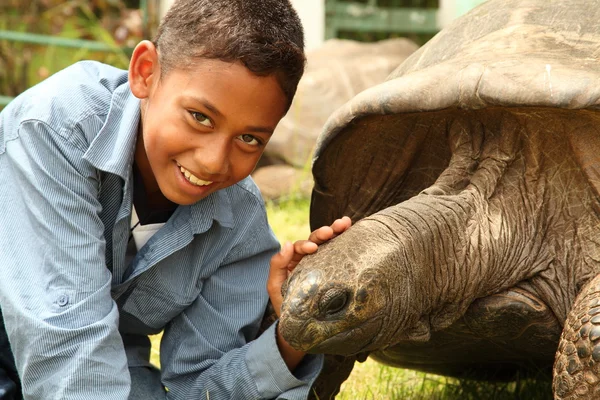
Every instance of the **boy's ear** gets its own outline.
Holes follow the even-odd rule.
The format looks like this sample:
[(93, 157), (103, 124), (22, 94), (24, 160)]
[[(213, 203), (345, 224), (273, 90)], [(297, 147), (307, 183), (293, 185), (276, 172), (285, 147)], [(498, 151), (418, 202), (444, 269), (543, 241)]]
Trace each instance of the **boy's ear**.
[(160, 68), (157, 50), (153, 43), (147, 40), (142, 40), (135, 48), (131, 57), (128, 74), (130, 87), (132, 92), (137, 98), (144, 99), (149, 97), (153, 84), (160, 78)]

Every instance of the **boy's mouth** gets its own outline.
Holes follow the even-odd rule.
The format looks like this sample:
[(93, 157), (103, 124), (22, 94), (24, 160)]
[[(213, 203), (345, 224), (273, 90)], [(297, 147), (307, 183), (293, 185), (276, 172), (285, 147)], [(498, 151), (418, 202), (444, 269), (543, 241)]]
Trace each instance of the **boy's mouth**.
[(178, 163), (177, 164), (177, 165), (187, 181), (196, 186), (205, 186), (209, 185), (213, 183), (212, 181), (205, 181), (198, 178), (193, 174)]

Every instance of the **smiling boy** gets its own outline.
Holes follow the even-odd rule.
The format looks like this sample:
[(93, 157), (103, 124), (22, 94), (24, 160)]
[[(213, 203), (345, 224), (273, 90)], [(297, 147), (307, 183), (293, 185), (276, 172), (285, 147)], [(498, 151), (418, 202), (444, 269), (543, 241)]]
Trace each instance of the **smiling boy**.
[[(301, 257), (316, 250), (317, 245), (348, 229), (348, 218), (313, 232), (308, 240), (285, 245), (278, 254), (278, 243), (268, 225), (260, 194), (249, 177), (276, 126), (289, 107), (304, 67), (302, 27), (288, 0), (182, 0), (175, 3), (163, 21), (154, 42), (142, 41), (133, 51), (128, 72), (94, 62), (82, 62), (65, 69), (17, 97), (0, 115), (0, 308), (0, 398), (53, 399), (304, 399), (320, 370), (322, 359), (295, 351), (279, 336), (276, 323), (258, 336), (261, 321), (269, 296), (277, 311), (281, 303), (281, 285)], [(150, 342), (147, 336), (162, 331), (160, 372), (149, 363)]]

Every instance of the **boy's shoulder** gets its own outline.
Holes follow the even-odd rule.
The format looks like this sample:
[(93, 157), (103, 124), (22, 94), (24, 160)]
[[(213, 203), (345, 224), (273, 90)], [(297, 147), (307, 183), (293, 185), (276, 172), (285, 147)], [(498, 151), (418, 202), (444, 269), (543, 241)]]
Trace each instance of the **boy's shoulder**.
[(30, 119), (41, 121), (54, 126), (58, 120), (63, 127), (72, 126), (91, 115), (103, 116), (107, 114), (110, 107), (113, 93), (119, 86), (127, 82), (127, 71), (94, 61), (80, 61), (54, 74), (45, 80), (25, 91), (8, 105), (13, 112), (13, 116), (18, 122)]
[(251, 203), (259, 207), (264, 208), (264, 201), (258, 187), (251, 177), (250, 175), (227, 189), (228, 193), (233, 206), (242, 203), (246, 204)]

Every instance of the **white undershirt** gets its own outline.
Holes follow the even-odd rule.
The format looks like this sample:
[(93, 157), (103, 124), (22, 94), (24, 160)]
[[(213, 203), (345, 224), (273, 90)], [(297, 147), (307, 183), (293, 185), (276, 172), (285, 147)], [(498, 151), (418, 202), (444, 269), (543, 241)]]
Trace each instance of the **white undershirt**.
[(139, 219), (134, 206), (133, 208), (132, 206), (131, 224), (130, 226), (136, 248), (139, 251), (147, 242), (165, 223), (161, 223), (149, 224), (143, 225), (139, 224)]

